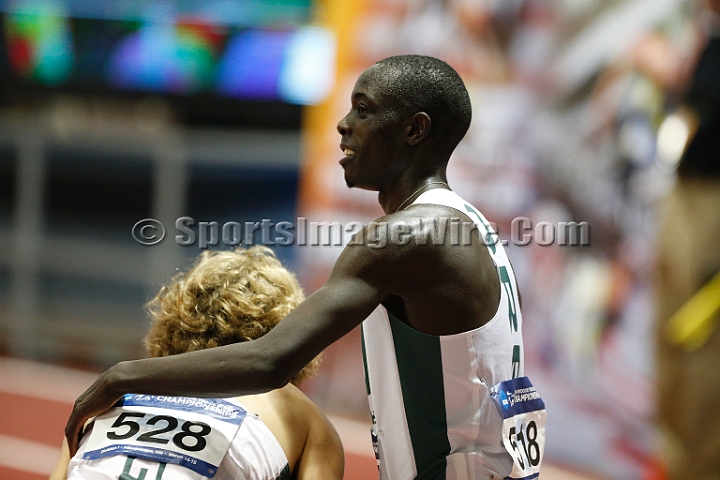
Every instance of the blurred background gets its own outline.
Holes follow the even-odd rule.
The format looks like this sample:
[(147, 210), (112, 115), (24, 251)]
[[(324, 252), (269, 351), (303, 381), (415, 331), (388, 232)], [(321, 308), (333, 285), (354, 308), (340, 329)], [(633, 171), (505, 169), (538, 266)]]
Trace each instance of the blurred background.
[[(462, 75), (472, 96), (474, 118), (469, 132), (452, 157), (448, 173), (450, 185), (498, 225), (501, 237), (509, 240), (513, 218), (526, 217), (535, 222), (589, 222), (590, 246), (512, 245), (508, 249), (522, 290), (525, 327), (526, 369), (546, 401), (548, 411), (546, 461), (564, 469), (542, 478), (661, 479), (664, 460), (656, 421), (654, 280), (660, 205), (678, 182), (676, 169), (693, 126), (678, 112), (699, 57), (716, 21), (704, 2), (685, 0), (185, 0), (1, 0), (0, 5), (0, 374), (0, 471), (2, 478), (43, 479), (43, 462), (20, 457), (55, 453), (72, 400), (100, 371), (121, 360), (144, 357), (141, 342), (149, 323), (143, 306), (171, 276), (188, 267), (204, 247), (176, 243), (175, 220), (186, 215), (200, 222), (294, 222), (299, 215), (313, 221), (366, 222), (382, 214), (373, 192), (347, 190), (343, 180), (336, 123), (349, 109), (349, 94), (358, 75), (376, 60), (395, 54), (418, 53), (442, 57)], [(372, 478), (367, 411), (358, 330), (328, 348), (322, 372), (305, 390), (360, 446), (345, 447), (359, 456), (348, 465), (353, 478)], [(308, 295), (322, 284), (342, 247), (274, 246), (278, 255), (299, 277)], [(133, 225), (149, 217), (165, 224), (167, 237), (155, 246), (142, 245), (132, 238)], [(204, 248), (231, 248), (222, 241)]]

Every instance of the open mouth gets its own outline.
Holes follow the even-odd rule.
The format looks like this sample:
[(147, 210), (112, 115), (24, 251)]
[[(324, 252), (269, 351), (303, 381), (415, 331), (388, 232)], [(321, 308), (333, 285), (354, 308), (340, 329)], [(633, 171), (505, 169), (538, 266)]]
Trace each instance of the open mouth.
[(343, 159), (340, 160), (340, 164), (343, 165), (350, 161), (351, 159), (356, 153), (355, 151), (347, 147), (342, 147), (342, 148), (344, 155)]

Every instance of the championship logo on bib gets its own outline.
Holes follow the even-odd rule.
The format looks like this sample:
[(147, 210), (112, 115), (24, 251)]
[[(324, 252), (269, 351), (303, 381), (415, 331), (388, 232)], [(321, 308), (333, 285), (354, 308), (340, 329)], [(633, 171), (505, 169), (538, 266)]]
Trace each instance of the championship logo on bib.
[(221, 399), (205, 399), (189, 397), (156, 396), (127, 394), (112, 409), (96, 417), (83, 459), (90, 460), (117, 455), (123, 455), (179, 465), (206, 477), (213, 477), (246, 415), (246, 411), (241, 407)]
[(538, 478), (544, 450), (545, 438), (545, 424), (546, 414), (544, 402), (540, 397), (535, 388), (527, 377), (522, 377), (499, 383), (492, 390), (492, 398), (498, 406), (503, 418), (503, 444), (514, 460), (513, 468), (510, 474), (506, 479), (517, 480), (529, 480)]

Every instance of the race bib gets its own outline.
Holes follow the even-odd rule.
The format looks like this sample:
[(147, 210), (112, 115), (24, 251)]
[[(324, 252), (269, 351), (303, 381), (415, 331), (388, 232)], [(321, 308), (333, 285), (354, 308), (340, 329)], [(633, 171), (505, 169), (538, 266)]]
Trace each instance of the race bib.
[(111, 409), (96, 418), (82, 459), (92, 460), (115, 455), (123, 455), (179, 465), (211, 479), (216, 473), (218, 468), (246, 415), (246, 411), (241, 407), (221, 399), (204, 399), (189, 397), (156, 396), (127, 394)]
[(538, 478), (544, 450), (545, 440), (545, 424), (546, 414), (544, 402), (540, 397), (535, 388), (527, 377), (522, 377), (499, 383), (492, 388), (492, 397), (498, 406), (503, 418), (503, 444), (514, 460), (513, 468), (510, 474), (506, 479), (515, 479), (529, 480)]

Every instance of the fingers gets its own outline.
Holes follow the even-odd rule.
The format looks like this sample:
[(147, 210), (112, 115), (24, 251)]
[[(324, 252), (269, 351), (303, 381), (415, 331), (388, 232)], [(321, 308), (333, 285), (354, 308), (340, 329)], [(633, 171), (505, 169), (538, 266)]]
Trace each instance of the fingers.
[(71, 456), (74, 456), (77, 451), (82, 430), (85, 423), (93, 414), (87, 412), (88, 398), (93, 399), (93, 389), (97, 382), (93, 385), (80, 396), (75, 402), (71, 413), (65, 428), (65, 435)]
[(107, 376), (108, 372), (105, 372), (76, 400), (71, 414), (65, 428), (65, 435), (71, 456), (77, 452), (81, 434), (86, 421), (92, 417), (112, 407), (120, 395), (108, 387)]
[(70, 454), (70, 456), (74, 456), (77, 451), (79, 441), (80, 427), (84, 422), (75, 420), (76, 418), (76, 410), (74, 409), (69, 419), (65, 429), (65, 434)]
[(66, 425), (65, 434), (71, 457), (77, 452), (79, 442), (82, 428), (89, 416), (82, 413), (84, 403), (83, 400), (87, 392), (76, 400), (71, 414)]

